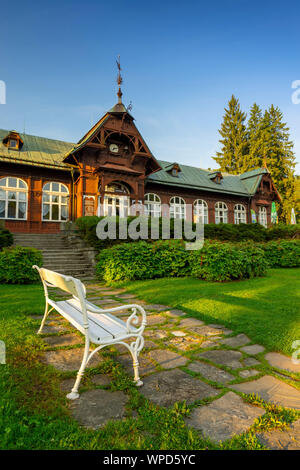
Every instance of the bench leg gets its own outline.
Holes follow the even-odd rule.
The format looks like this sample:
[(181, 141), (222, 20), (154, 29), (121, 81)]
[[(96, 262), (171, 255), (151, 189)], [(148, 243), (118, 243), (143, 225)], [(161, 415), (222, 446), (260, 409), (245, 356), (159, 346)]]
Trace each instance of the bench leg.
[(67, 399), (74, 400), (80, 397), (79, 396), (78, 390), (82, 377), (84, 374), (85, 368), (88, 361), (89, 347), (89, 340), (86, 339), (85, 348), (83, 359), (79, 370), (77, 374), (76, 380), (74, 386), (69, 394), (66, 395)]
[(139, 363), (138, 358), (139, 354), (143, 347), (144, 343), (144, 338), (140, 335), (132, 345), (131, 344), (130, 350), (133, 359), (134, 379), (136, 386), (140, 386), (144, 385), (140, 378), (139, 373)]
[(47, 318), (49, 314), (53, 309), (53, 306), (49, 311), (48, 309), (49, 305), (46, 301), (46, 304), (44, 316), (42, 320), (41, 326), (40, 327), (37, 333), (37, 334), (41, 334), (45, 323)]

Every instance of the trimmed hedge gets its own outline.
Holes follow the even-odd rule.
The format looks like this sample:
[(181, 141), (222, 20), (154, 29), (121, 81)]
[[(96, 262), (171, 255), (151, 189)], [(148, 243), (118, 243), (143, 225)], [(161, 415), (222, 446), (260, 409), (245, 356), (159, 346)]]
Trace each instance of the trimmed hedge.
[(98, 255), (97, 276), (109, 283), (114, 281), (148, 279), (166, 277), (192, 276), (211, 281), (222, 281), (247, 278), (263, 275), (268, 267), (263, 250), (252, 243), (235, 245), (230, 243), (206, 243), (201, 250), (187, 251), (182, 241), (159, 241), (151, 244), (144, 242), (138, 242), (125, 245), (119, 245), (104, 250)]
[(196, 250), (191, 252), (191, 258), (190, 263), (192, 276), (210, 281), (224, 281), (251, 278), (264, 275), (268, 266), (265, 256), (264, 250), (259, 246), (252, 243), (237, 244), (216, 242), (218, 243), (206, 243), (201, 250)]
[[(204, 226), (204, 234), (206, 240), (213, 240), (237, 242), (241, 242), (249, 240), (260, 242), (278, 239), (300, 239), (300, 225), (276, 225), (270, 228), (266, 228), (261, 225), (257, 224), (208, 224)], [(80, 235), (89, 244), (99, 250), (122, 243), (132, 243), (131, 239), (123, 240), (108, 240), (99, 240), (96, 235), (96, 227), (98, 223), (104, 217), (90, 216), (86, 216), (76, 219), (76, 225)], [(172, 218), (170, 221), (170, 233), (172, 239), (174, 232), (174, 222)], [(116, 216), (117, 233), (118, 235), (119, 218)], [(131, 216), (127, 220), (128, 225), (135, 217)], [(159, 218), (160, 228), (163, 220)], [(193, 224), (193, 229), (195, 228), (195, 224)], [(148, 241), (153, 241), (149, 239)]]
[(159, 241), (151, 244), (143, 241), (127, 244), (120, 244), (110, 248), (102, 250), (98, 256), (98, 262), (96, 268), (96, 276), (108, 282), (126, 280), (148, 279), (166, 277), (175, 277), (188, 275), (190, 273), (189, 258), (189, 252), (185, 250), (183, 241), (167, 241)]
[(8, 247), (12, 245), (13, 243), (13, 236), (11, 232), (9, 230), (5, 229), (0, 229), (0, 252), (4, 247)]
[(31, 268), (34, 265), (42, 266), (42, 252), (36, 249), (27, 247), (17, 246), (10, 248), (4, 248), (0, 253), (0, 283), (15, 284), (25, 284), (37, 282), (39, 278), (37, 271)]
[(300, 240), (281, 240), (277, 241), (272, 241), (261, 245), (264, 251), (266, 259), (270, 267), (300, 267)]

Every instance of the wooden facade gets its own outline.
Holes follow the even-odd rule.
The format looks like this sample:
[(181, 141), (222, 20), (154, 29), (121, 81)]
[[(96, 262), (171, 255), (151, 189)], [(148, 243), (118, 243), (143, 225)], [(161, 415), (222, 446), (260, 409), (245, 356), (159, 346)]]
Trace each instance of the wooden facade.
[[(226, 222), (236, 223), (235, 208), (242, 206), (245, 210), (244, 222), (251, 223), (251, 208), (257, 216), (265, 212), (266, 218), (264, 224), (271, 222), (271, 203), (280, 199), (269, 173), (266, 169), (259, 169), (244, 175), (225, 175), (220, 172), (211, 173), (205, 170), (193, 169), (177, 163), (160, 162), (153, 156), (134, 123), (133, 118), (120, 100), (77, 144), (66, 144), (66, 150), (56, 153), (50, 164), (47, 159), (58, 145), (48, 139), (41, 139), (39, 152), (34, 153), (30, 147), (32, 141), (31, 136), (3, 131), (0, 148), (0, 219), (5, 220), (5, 226), (13, 232), (50, 233), (59, 232), (61, 221), (73, 220), (83, 215), (103, 215), (109, 213), (126, 215), (130, 206), (137, 202), (144, 202), (145, 194), (150, 194), (163, 204), (170, 205), (171, 198), (179, 198), (193, 207), (196, 200), (204, 201), (206, 206), (207, 223), (216, 223), (216, 205), (220, 202), (226, 205)], [(27, 200), (26, 215), (24, 211), (24, 194), (15, 196), (19, 202), (13, 200), (14, 189), (9, 186), (16, 183), (14, 178), (24, 181), (27, 186)], [(184, 215), (188, 218), (195, 217), (193, 210)], [(10, 148), (10, 141), (17, 140), (17, 148), (14, 142)], [(20, 192), (26, 193), (24, 187)]]

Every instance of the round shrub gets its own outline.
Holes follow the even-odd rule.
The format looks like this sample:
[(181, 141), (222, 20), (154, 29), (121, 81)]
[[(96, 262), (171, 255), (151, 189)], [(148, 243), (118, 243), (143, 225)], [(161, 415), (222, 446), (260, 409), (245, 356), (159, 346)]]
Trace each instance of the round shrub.
[(10, 248), (4, 248), (0, 253), (0, 283), (23, 284), (37, 282), (39, 278), (37, 271), (32, 269), (33, 264), (34, 265), (42, 266), (42, 252), (33, 248), (18, 246)]

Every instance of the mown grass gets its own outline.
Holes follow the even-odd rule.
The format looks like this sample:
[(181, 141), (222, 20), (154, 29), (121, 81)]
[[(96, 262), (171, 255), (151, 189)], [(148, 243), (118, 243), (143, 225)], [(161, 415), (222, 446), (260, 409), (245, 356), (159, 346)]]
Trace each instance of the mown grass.
[[(181, 449), (263, 449), (255, 435), (256, 430), (282, 428), (297, 418), (297, 414), (283, 410), (278, 407), (266, 405), (267, 414), (259, 419), (247, 433), (222, 444), (213, 443), (185, 425), (184, 419), (191, 411), (184, 403), (176, 404), (170, 409), (159, 408), (145, 399), (133, 385), (131, 380), (109, 352), (104, 353), (104, 361), (92, 372), (108, 373), (112, 380), (110, 388), (114, 390), (123, 390), (129, 397), (127, 408), (128, 417), (122, 421), (111, 422), (98, 431), (82, 429), (71, 417), (65, 394), (60, 387), (61, 380), (75, 374), (61, 373), (39, 361), (46, 344), (36, 334), (38, 323), (31, 315), (42, 314), (44, 309), (43, 291), (40, 285), (22, 286), (0, 286), (0, 339), (5, 341), (7, 350), (7, 364), (0, 365), (0, 449), (96, 449), (100, 450), (129, 449)], [(171, 279), (128, 284), (128, 289), (135, 292), (152, 303), (159, 302), (182, 308), (206, 321), (221, 320), (237, 332), (242, 331), (248, 333), (250, 337), (266, 345), (264, 341), (255, 338), (255, 321), (250, 320), (250, 315), (265, 315), (264, 324), (273, 336), (279, 326), (277, 344), (287, 344), (284, 338), (279, 337), (289, 329), (276, 319), (280, 312), (279, 303), (289, 325), (296, 321), (296, 285), (299, 270), (277, 270), (271, 272), (268, 278), (221, 285), (185, 279)], [(267, 286), (282, 289), (284, 285), (288, 292), (281, 300), (275, 291), (271, 297), (267, 292)], [(88, 376), (83, 381), (84, 390), (93, 387)], [(227, 306), (225, 318), (221, 316), (221, 305)], [(270, 302), (273, 306), (274, 323), (269, 312)], [(290, 339), (300, 330), (295, 327)], [(254, 405), (265, 405), (253, 399)], [(220, 393), (225, 393), (227, 389), (220, 387)], [(255, 306), (261, 306), (257, 312)], [(244, 310), (243, 316), (238, 310)], [(239, 317), (243, 323), (240, 327)]]
[(291, 355), (293, 341), (300, 339), (300, 269), (271, 269), (265, 277), (233, 282), (223, 283), (208, 282), (189, 278), (170, 278), (120, 283), (124, 287), (149, 303), (159, 303), (182, 309), (192, 316), (203, 320), (209, 323), (221, 323), (234, 330), (235, 333), (245, 333), (255, 342), (262, 344), (270, 351), (277, 351)]

